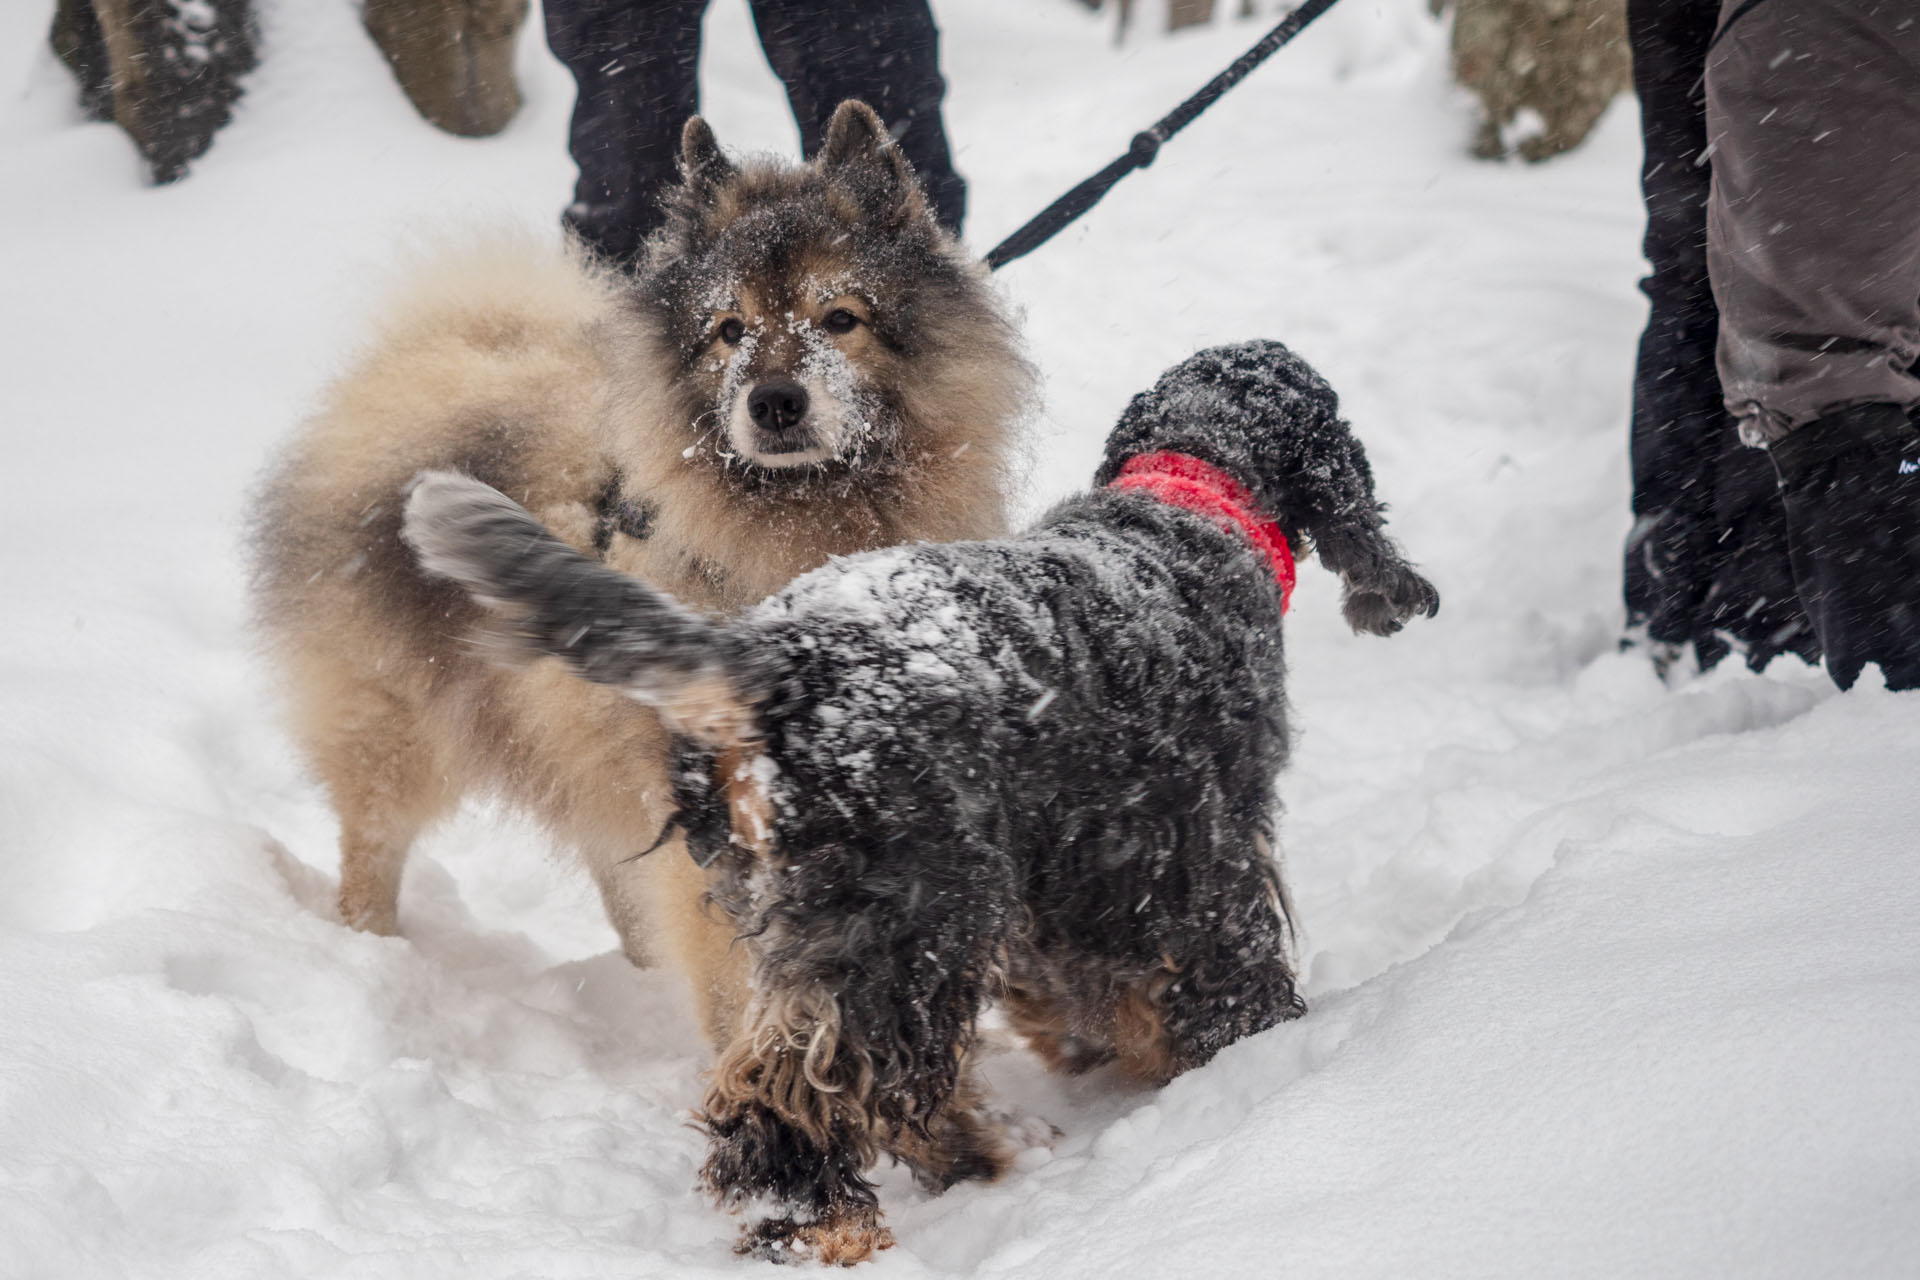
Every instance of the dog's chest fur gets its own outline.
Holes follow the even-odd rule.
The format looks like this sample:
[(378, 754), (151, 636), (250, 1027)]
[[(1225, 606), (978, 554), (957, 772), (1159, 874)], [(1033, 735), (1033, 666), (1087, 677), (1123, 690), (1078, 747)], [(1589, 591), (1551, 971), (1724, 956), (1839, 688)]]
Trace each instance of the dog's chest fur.
[[(707, 478), (665, 471), (620, 479), (599, 498), (591, 550), (611, 567), (663, 586), (679, 599), (707, 609), (735, 613), (756, 604), (836, 555), (851, 555), (923, 535), (908, 501), (883, 486), (861, 486), (844, 481), (776, 496), (735, 495), (731, 504), (719, 502)], [(1002, 530), (997, 504), (966, 519), (971, 536), (992, 536)]]

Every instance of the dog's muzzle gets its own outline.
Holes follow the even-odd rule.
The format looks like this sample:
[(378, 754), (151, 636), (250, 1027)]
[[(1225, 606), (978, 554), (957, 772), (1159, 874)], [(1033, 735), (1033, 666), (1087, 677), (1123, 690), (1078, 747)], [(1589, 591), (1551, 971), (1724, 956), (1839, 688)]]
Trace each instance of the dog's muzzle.
[(836, 461), (850, 440), (846, 409), (828, 387), (815, 378), (804, 382), (793, 378), (774, 377), (736, 395), (729, 415), (728, 442), (734, 454), (766, 471), (809, 472)]
[(747, 414), (757, 435), (758, 451), (764, 455), (780, 455), (807, 451), (816, 445), (814, 433), (805, 426), (810, 399), (805, 387), (789, 378), (760, 383), (747, 396)]

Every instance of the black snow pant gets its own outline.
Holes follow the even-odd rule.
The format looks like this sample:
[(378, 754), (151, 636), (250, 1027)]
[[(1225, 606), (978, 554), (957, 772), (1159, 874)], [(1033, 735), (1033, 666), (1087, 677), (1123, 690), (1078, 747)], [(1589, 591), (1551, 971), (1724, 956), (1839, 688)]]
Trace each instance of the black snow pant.
[[(545, 15), (549, 46), (574, 75), (579, 89), (568, 143), (580, 176), (564, 221), (598, 251), (617, 261), (633, 262), (645, 238), (661, 222), (660, 196), (674, 181), (681, 127), (698, 109), (697, 66), (705, 0), (546, 0)], [(940, 222), (958, 233), (964, 216), (965, 184), (954, 169), (939, 110), (946, 87), (938, 69), (938, 32), (926, 0), (751, 0), (754, 19), (767, 60), (785, 85), (808, 157), (821, 147), (832, 112), (844, 98), (862, 99), (880, 113), (917, 175)]]

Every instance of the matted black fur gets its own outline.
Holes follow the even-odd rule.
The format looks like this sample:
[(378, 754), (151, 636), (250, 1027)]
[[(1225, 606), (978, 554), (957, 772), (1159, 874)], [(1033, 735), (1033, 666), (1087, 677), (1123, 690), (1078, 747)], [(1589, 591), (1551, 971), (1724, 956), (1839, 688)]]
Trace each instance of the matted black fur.
[[(683, 819), (694, 854), (714, 865), (716, 896), (751, 940), (761, 1060), (723, 1062), (705, 1117), (714, 1147), (704, 1177), (727, 1200), (772, 1196), (786, 1215), (752, 1235), (756, 1246), (874, 1201), (863, 1171), (879, 1152), (900, 1154), (932, 1184), (1001, 1168), (988, 1127), (965, 1109), (964, 1060), (982, 1006), (1000, 994), (1057, 1065), (1074, 1068), (1115, 1057), (1137, 1074), (1160, 1080), (1205, 1062), (1228, 1043), (1304, 1012), (1290, 961), (1290, 925), (1273, 850), (1277, 776), (1289, 754), (1279, 585), (1243, 533), (1138, 492), (1096, 489), (1060, 504), (1027, 532), (996, 541), (912, 546), (833, 561), (735, 620), (706, 619), (562, 546), (504, 497), (464, 477), (436, 472), (415, 488), (405, 530), (429, 571), (453, 578), (506, 615), (520, 644), (562, 658), (587, 677), (670, 702), (676, 672), (721, 670), (756, 722), (747, 743), (690, 743), (681, 761)], [(1205, 351), (1175, 367), (1129, 405), (1109, 443), (1101, 481), (1138, 453), (1175, 449), (1219, 466), (1246, 485), (1300, 553), (1312, 546), (1344, 578), (1346, 615), (1356, 629), (1388, 634), (1439, 598), (1386, 537), (1365, 458), (1325, 381), (1278, 342), (1251, 342)], [(748, 783), (767, 799), (766, 831), (742, 831), (737, 788)], [(805, 1085), (796, 1103), (783, 1053), (805, 1059)], [(713, 749), (743, 763), (715, 771)]]

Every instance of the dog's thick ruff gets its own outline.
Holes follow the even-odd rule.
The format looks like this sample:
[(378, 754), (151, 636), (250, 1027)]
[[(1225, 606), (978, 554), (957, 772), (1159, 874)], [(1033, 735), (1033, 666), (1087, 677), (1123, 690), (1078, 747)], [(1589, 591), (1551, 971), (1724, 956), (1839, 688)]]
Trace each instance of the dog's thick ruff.
[[(1029, 532), (1002, 540), (899, 548), (836, 561), (731, 622), (694, 617), (652, 588), (575, 556), (499, 493), (444, 472), (424, 478), (411, 497), (405, 533), (424, 563), (492, 604), (508, 637), (664, 706), (669, 721), (695, 737), (678, 770), (682, 817), (695, 853), (721, 869), (716, 895), (752, 942), (755, 993), (747, 1028), (721, 1060), (705, 1104), (708, 1186), (730, 1203), (772, 1196), (792, 1223), (874, 1224), (864, 1168), (883, 1151), (907, 1160), (931, 1184), (998, 1172), (1007, 1156), (965, 1078), (976, 1015), (997, 990), (1052, 1063), (1077, 1069), (1107, 1059), (1156, 1082), (1206, 1061), (1228, 1043), (1303, 1012), (1289, 961), (1289, 925), (1274, 848), (1275, 779), (1288, 754), (1279, 582), (1238, 529), (1134, 491), (1097, 490), (1061, 504)], [(1168, 449), (1203, 458), (1245, 484), (1298, 547), (1312, 545), (1345, 580), (1346, 614), (1356, 629), (1386, 634), (1438, 599), (1385, 536), (1365, 460), (1325, 382), (1278, 343), (1250, 343), (1196, 355), (1132, 402), (1109, 444), (1104, 476), (1136, 454)], [(745, 711), (719, 733), (706, 728), (715, 665)], [(793, 1232), (761, 1226), (748, 1237), (771, 1252)]]
[[(731, 926), (703, 909), (706, 881), (683, 855), (632, 859), (656, 839), (671, 809), (667, 737), (654, 713), (614, 690), (583, 683), (548, 665), (509, 671), (476, 654), (462, 637), (477, 613), (461, 593), (423, 577), (397, 536), (406, 486), (423, 467), (457, 467), (511, 492), (572, 545), (708, 609), (741, 609), (833, 556), (917, 538), (985, 537), (1002, 530), (1009, 437), (1026, 406), (1031, 374), (982, 275), (929, 217), (911, 174), (871, 111), (848, 103), (815, 164), (732, 163), (698, 120), (686, 131), (685, 175), (645, 271), (628, 277), (512, 242), (450, 255), (414, 279), (373, 344), (286, 451), (257, 506), (255, 609), (291, 705), (293, 733), (341, 816), (342, 918), (359, 928), (395, 932), (400, 873), (414, 837), (470, 792), (495, 794), (532, 815), (594, 872), (629, 956), (667, 961), (687, 974), (702, 1022), (718, 1046), (730, 1038), (746, 978)], [(820, 460), (776, 470), (755, 460), (728, 428), (757, 384), (799, 378), (821, 389), (799, 431), (816, 435)], [(861, 314), (845, 333), (822, 328), (837, 310)]]

